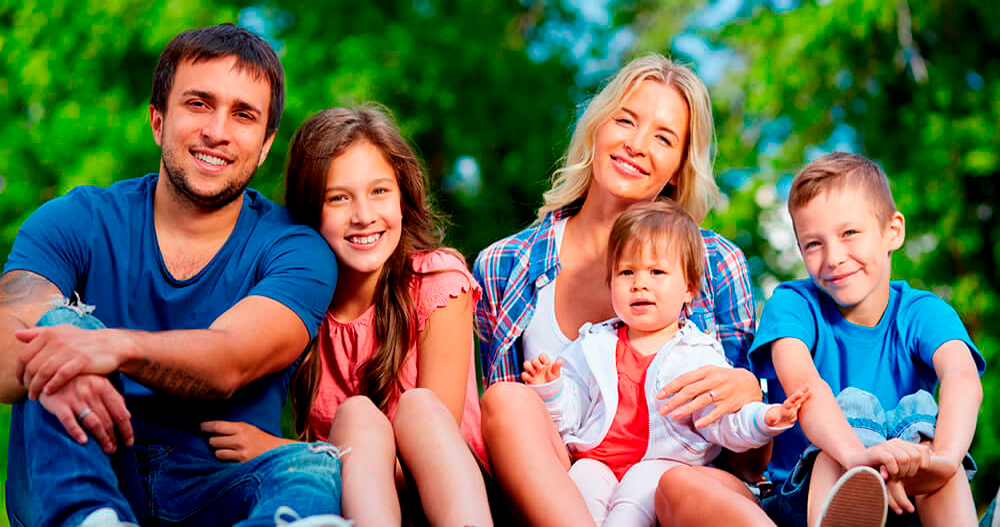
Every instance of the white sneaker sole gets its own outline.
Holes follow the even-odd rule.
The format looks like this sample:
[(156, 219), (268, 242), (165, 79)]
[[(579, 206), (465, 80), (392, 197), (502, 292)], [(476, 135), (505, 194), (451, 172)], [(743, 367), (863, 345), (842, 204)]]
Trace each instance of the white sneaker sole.
[(888, 500), (885, 485), (879, 473), (870, 467), (864, 466), (850, 469), (836, 482), (821, 509), (817, 527), (884, 527), (887, 513)]

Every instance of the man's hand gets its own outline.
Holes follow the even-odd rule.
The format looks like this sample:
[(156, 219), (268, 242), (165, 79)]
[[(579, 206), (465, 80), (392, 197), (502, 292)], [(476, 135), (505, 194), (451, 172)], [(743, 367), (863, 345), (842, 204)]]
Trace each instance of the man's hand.
[(521, 377), (524, 382), (530, 385), (538, 385), (553, 381), (560, 377), (563, 360), (558, 358), (554, 361), (550, 360), (547, 355), (543, 354), (530, 361), (523, 362), (523, 371)]
[(16, 338), (26, 344), (18, 354), (17, 377), (28, 390), (29, 398), (36, 399), (43, 394), (50, 395), (60, 390), (71, 380), (81, 374), (107, 375), (119, 368), (126, 358), (131, 341), (126, 331), (111, 329), (83, 329), (69, 324), (51, 327), (36, 327), (15, 331)]
[(56, 416), (71, 437), (80, 444), (86, 444), (88, 437), (84, 429), (92, 434), (106, 454), (113, 453), (117, 447), (116, 429), (125, 446), (131, 446), (135, 440), (130, 421), (131, 416), (125, 405), (124, 399), (107, 378), (102, 376), (83, 374), (75, 377), (61, 389), (49, 394), (44, 394), (38, 399), (45, 409)]

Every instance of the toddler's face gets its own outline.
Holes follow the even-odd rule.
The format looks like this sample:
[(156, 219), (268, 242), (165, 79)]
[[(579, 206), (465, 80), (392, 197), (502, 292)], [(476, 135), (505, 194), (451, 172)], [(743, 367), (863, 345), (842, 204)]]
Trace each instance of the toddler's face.
[(611, 278), (612, 305), (615, 312), (632, 330), (647, 333), (675, 330), (679, 316), (684, 304), (693, 298), (694, 290), (687, 284), (684, 270), (676, 254), (671, 257), (656, 254), (648, 248), (641, 248), (637, 242), (634, 247), (627, 247)]
[(905, 232), (902, 214), (896, 212), (885, 225), (877, 218), (872, 201), (858, 189), (848, 186), (842, 189), (832, 189), (820, 194), (792, 214), (798, 245), (808, 272), (813, 281), (834, 300), (843, 316), (852, 323), (868, 326), (877, 324), (888, 302), (890, 270), (890, 253), (901, 246)]

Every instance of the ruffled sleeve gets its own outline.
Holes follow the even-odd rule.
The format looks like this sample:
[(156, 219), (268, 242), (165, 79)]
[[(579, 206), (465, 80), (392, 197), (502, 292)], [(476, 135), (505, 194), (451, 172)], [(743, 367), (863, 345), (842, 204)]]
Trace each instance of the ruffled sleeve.
[(414, 271), (421, 275), (415, 281), (417, 285), (413, 295), (416, 300), (418, 323), (417, 331), (422, 331), (429, 317), (435, 310), (448, 304), (450, 300), (468, 291), (472, 292), (472, 301), (477, 303), (481, 296), (482, 291), (462, 260), (454, 254), (443, 250), (415, 254), (412, 259)]

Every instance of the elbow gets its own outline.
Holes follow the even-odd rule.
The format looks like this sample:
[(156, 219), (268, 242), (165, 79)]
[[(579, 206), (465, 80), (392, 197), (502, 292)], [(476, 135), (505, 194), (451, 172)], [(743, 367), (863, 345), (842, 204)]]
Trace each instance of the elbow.
[(244, 380), (244, 375), (237, 372), (230, 372), (215, 376), (200, 383), (200, 389), (192, 391), (191, 396), (209, 399), (230, 399), (241, 388), (246, 385), (248, 381)]
[(25, 394), (25, 389), (18, 384), (15, 383), (11, 386), (3, 386), (0, 390), (0, 403), (4, 404), (11, 405), (24, 400)]

